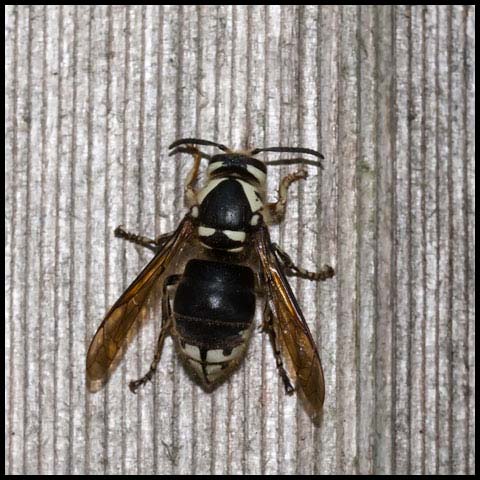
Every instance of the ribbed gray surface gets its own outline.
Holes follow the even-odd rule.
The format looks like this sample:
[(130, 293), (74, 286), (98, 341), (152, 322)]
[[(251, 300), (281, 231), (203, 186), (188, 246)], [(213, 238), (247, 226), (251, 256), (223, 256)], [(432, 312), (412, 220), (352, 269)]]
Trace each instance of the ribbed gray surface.
[[(6, 472), (12, 474), (192, 474), (475, 473), (475, 141), (475, 7), (161, 6), (136, 7), (8, 6), (6, 12)], [(268, 340), (256, 334), (242, 369), (214, 393), (206, 394), (189, 380), (167, 341), (156, 381), (134, 397), (126, 383), (146, 371), (152, 357), (160, 321), (150, 321), (137, 338), (105, 390), (92, 396), (85, 389), (85, 355), (90, 341), (105, 312), (148, 260), (149, 253), (112, 237), (117, 224), (150, 236), (172, 230), (184, 214), (182, 184), (191, 162), (167, 157), (167, 144), (183, 136), (198, 136), (236, 146), (301, 145), (323, 151), (325, 171), (310, 170), (310, 179), (292, 188), (286, 222), (272, 234), (300, 265), (312, 269), (328, 262), (336, 268), (336, 278), (318, 285), (302, 280), (291, 282), (320, 348), (327, 386), (323, 426), (315, 430), (294, 397), (284, 396)], [(280, 177), (296, 167), (271, 167), (268, 184), (273, 200)], [(155, 303), (147, 315), (158, 320), (160, 308)]]

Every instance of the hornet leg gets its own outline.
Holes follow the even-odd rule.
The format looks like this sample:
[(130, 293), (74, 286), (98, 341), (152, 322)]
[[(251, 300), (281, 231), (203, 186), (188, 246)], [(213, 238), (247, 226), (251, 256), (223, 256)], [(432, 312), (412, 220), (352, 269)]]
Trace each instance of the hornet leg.
[(186, 153), (188, 153), (194, 157), (194, 163), (192, 168), (188, 174), (185, 183), (185, 195), (187, 207), (190, 208), (197, 204), (197, 193), (194, 187), (198, 176), (202, 153), (196, 147), (189, 145), (183, 150)]
[(302, 169), (287, 175), (281, 180), (278, 192), (278, 201), (275, 203), (269, 203), (265, 205), (266, 211), (264, 217), (269, 225), (279, 223), (284, 219), (286, 209), (288, 189), (293, 182), (307, 178), (308, 172)]
[(151, 381), (161, 357), (164, 341), (166, 336), (170, 331), (172, 320), (170, 301), (167, 290), (169, 286), (175, 285), (180, 279), (182, 275), (171, 275), (165, 279), (162, 292), (162, 324), (157, 343), (156, 351), (149, 370), (144, 376), (139, 379), (129, 383), (129, 389), (135, 394), (137, 389), (148, 381)]
[(119, 225), (114, 231), (114, 235), (118, 238), (122, 238), (133, 243), (140, 245), (149, 249), (156, 253), (168, 240), (172, 235), (172, 233), (168, 233), (161, 235), (155, 239), (150, 239), (150, 238), (128, 232), (127, 232)]
[(311, 272), (304, 269), (295, 265), (288, 254), (281, 249), (275, 242), (272, 246), (286, 270), (287, 275), (291, 276), (295, 276), (306, 279), (316, 281), (324, 281), (334, 276), (335, 274), (334, 269), (328, 265), (324, 265), (319, 272)]

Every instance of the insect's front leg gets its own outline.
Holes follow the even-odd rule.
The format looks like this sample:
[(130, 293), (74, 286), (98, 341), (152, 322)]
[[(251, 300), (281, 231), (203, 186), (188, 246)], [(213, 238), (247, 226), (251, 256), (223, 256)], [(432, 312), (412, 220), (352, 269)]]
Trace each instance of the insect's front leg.
[(299, 180), (307, 178), (308, 174), (306, 170), (302, 169), (287, 175), (281, 180), (278, 192), (278, 200), (274, 203), (269, 203), (264, 206), (264, 217), (267, 224), (276, 224), (284, 220), (288, 194), (288, 190), (292, 183)]
[(161, 357), (163, 346), (166, 336), (170, 333), (170, 329), (172, 324), (172, 314), (170, 304), (170, 299), (168, 293), (168, 287), (172, 286), (179, 282), (181, 275), (171, 275), (165, 279), (162, 291), (162, 324), (157, 343), (155, 354), (149, 370), (144, 376), (139, 379), (129, 383), (129, 389), (135, 394), (137, 389), (148, 381), (151, 381)]
[(142, 246), (156, 252), (165, 244), (172, 235), (172, 233), (167, 233), (161, 235), (155, 239), (151, 239), (147, 237), (131, 233), (124, 230), (121, 225), (114, 230), (114, 234), (117, 238), (121, 238), (131, 242)]
[(328, 265), (324, 265), (319, 272), (311, 272), (295, 265), (289, 255), (280, 248), (278, 244), (274, 243), (273, 242), (272, 246), (278, 256), (286, 271), (289, 276), (295, 276), (306, 279), (316, 281), (324, 281), (334, 276), (335, 274), (334, 269)]
[(198, 203), (197, 200), (197, 192), (194, 187), (198, 177), (199, 169), (202, 156), (202, 152), (192, 145), (186, 145), (188, 146), (177, 150), (186, 153), (188, 153), (193, 156), (194, 162), (192, 168), (188, 174), (185, 181), (185, 194), (186, 206), (190, 208)]

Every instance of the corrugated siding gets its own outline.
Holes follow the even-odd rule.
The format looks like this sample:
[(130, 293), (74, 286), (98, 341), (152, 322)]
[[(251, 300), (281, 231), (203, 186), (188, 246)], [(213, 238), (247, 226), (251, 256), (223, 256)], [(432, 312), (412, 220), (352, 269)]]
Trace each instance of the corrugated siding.
[[(6, 472), (12, 474), (194, 474), (475, 473), (475, 441), (475, 151), (475, 8), (471, 6), (372, 7), (282, 6), (6, 6), (6, 263)], [(85, 389), (85, 356), (90, 341), (105, 312), (149, 259), (149, 253), (112, 237), (116, 225), (151, 236), (172, 230), (184, 214), (182, 185), (191, 160), (167, 157), (167, 145), (183, 136), (196, 136), (236, 146), (298, 145), (322, 150), (326, 158), (323, 172), (310, 167), (310, 179), (292, 188), (286, 221), (271, 234), (299, 264), (312, 270), (327, 262), (336, 268), (336, 278), (318, 285), (300, 279), (291, 282), (322, 354), (327, 386), (323, 425), (315, 429), (293, 397), (284, 396), (268, 341), (259, 333), (254, 337), (242, 368), (223, 387), (208, 395), (190, 381), (167, 341), (155, 382), (133, 396), (127, 382), (143, 374), (151, 360), (159, 327), (159, 305), (153, 303), (148, 314), (152, 319), (135, 340), (106, 388), (93, 396)], [(268, 182), (272, 200), (281, 177), (296, 167), (271, 167)]]

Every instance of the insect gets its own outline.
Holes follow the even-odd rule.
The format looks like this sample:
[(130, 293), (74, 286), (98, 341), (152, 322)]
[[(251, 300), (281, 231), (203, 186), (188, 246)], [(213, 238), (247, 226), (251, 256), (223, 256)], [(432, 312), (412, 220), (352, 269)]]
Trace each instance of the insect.
[[(290, 376), (308, 411), (314, 419), (320, 414), (324, 400), (324, 379), (320, 358), (310, 331), (286, 277), (295, 276), (317, 281), (334, 276), (333, 268), (325, 264), (317, 274), (297, 267), (286, 253), (270, 239), (268, 225), (281, 222), (285, 215), (288, 189), (292, 183), (308, 177), (304, 165), (321, 166), (320, 160), (297, 158), (262, 161), (255, 157), (259, 152), (289, 152), (324, 157), (312, 149), (289, 147), (257, 148), (245, 151), (235, 151), (221, 144), (205, 140), (186, 138), (170, 144), (170, 155), (185, 153), (193, 156), (193, 166), (185, 181), (185, 196), (188, 212), (174, 231), (152, 239), (129, 233), (119, 226), (115, 231), (116, 236), (145, 247), (156, 253), (153, 258), (111, 308), (93, 338), (87, 356), (86, 369), (88, 387), (93, 391), (100, 389), (117, 365), (129, 340), (137, 329), (141, 311), (155, 286), (162, 289), (161, 325), (155, 355), (149, 370), (143, 377), (128, 384), (132, 392), (151, 379), (157, 368), (166, 336), (170, 335), (186, 368), (206, 391), (212, 391), (229, 376), (242, 360), (253, 329), (257, 294), (264, 296), (264, 311), (262, 329), (270, 338), (278, 370), (287, 394), (295, 391)], [(267, 165), (302, 164), (301, 169), (284, 177), (280, 183), (277, 202), (266, 202), (266, 185)], [(204, 187), (199, 190), (195, 188), (202, 158), (208, 160), (207, 178)], [(199, 145), (218, 148), (222, 153), (209, 155), (199, 149)]]

